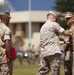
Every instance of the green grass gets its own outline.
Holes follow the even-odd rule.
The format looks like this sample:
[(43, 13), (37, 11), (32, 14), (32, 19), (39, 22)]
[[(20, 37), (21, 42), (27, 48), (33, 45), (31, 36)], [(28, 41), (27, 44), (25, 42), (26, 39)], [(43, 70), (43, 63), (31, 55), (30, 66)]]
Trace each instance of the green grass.
[(13, 75), (36, 75), (36, 74), (38, 70), (38, 66), (39, 62), (37, 60), (35, 64), (36, 65), (30, 65), (28, 64), (26, 59), (23, 59), (23, 65), (20, 64), (17, 58), (14, 62), (14, 64)]
[[(38, 67), (39, 61), (37, 59), (35, 65), (30, 65), (28, 64), (26, 59), (23, 59), (23, 65), (20, 64), (17, 58), (14, 62), (14, 64), (13, 75), (36, 75), (37, 71), (38, 71)], [(61, 72), (60, 70), (61, 75), (64, 75), (63, 65), (61, 65)]]

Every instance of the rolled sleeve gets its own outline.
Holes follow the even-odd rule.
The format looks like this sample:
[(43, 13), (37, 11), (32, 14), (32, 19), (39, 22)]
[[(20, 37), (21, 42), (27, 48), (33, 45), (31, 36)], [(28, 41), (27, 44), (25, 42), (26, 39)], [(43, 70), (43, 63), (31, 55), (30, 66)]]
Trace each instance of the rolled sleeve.
[(7, 30), (4, 35), (4, 40), (8, 40), (6, 39), (10, 40), (10, 30)]
[(61, 27), (59, 29), (60, 34), (61, 33), (65, 30)]
[(10, 36), (8, 34), (4, 36), (4, 40), (5, 40), (9, 39), (10, 41)]
[(63, 28), (57, 23), (55, 23), (55, 31), (56, 29), (59, 33), (63, 33), (64, 29), (65, 28)]

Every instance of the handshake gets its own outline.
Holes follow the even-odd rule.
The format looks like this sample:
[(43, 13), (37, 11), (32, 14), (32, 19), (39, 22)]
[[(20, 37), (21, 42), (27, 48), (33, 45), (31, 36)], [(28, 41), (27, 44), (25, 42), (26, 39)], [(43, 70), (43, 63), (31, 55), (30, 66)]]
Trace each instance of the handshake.
[(70, 30), (65, 30), (64, 33), (64, 35), (68, 36), (72, 36), (72, 31)]

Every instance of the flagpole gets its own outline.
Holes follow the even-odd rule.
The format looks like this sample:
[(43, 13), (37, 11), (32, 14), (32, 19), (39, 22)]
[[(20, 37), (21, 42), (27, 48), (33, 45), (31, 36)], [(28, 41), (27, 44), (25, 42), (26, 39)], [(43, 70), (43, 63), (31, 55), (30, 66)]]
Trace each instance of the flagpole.
[(29, 0), (29, 4), (28, 2), (29, 6), (28, 4), (29, 9), (28, 7), (29, 11), (29, 43), (31, 43), (31, 36), (32, 38), (31, 34), (32, 36), (32, 31), (31, 20), (31, 0)]

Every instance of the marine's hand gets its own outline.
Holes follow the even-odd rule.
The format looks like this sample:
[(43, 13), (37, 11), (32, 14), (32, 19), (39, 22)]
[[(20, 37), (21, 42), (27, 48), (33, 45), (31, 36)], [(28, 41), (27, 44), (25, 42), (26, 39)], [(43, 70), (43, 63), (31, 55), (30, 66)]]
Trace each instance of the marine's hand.
[(72, 33), (70, 31), (66, 30), (65, 29), (64, 34), (67, 36), (72, 36)]
[(7, 61), (9, 63), (13, 60), (10, 58), (8, 58)]
[(70, 44), (69, 39), (68, 41), (67, 39), (66, 44)]

